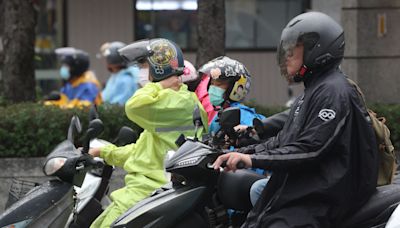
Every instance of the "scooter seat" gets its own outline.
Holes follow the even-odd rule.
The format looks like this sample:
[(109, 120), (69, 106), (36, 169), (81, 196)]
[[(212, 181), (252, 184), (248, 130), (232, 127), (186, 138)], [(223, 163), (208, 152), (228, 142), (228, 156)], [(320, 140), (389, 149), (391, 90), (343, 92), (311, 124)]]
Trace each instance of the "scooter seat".
[(377, 187), (377, 190), (367, 202), (360, 210), (350, 217), (345, 220), (342, 227), (371, 227), (383, 223), (384, 225), (396, 207), (400, 202), (400, 185), (390, 184), (392, 185), (388, 185)]
[(218, 196), (221, 201), (226, 208), (234, 209), (241, 211), (249, 211), (252, 207), (249, 194), (252, 184), (258, 180), (266, 177), (249, 170), (242, 169), (235, 172), (221, 172), (218, 182)]

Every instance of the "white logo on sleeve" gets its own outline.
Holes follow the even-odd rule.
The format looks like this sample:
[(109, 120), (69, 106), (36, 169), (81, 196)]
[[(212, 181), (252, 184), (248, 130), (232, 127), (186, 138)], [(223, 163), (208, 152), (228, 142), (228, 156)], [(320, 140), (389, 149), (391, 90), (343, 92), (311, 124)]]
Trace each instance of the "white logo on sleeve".
[(336, 115), (335, 111), (334, 111), (330, 109), (321, 109), (318, 115), (319, 119), (320, 118), (324, 121), (329, 121), (334, 119)]

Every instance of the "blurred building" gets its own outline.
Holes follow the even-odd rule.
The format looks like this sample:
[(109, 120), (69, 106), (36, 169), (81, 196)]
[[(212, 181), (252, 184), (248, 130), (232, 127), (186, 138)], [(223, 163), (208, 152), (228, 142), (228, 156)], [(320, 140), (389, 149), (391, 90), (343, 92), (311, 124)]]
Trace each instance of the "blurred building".
[[(316, 10), (326, 13), (343, 25), (346, 37), (346, 57), (342, 67), (352, 78), (356, 79), (367, 94), (367, 99), (390, 103), (395, 102), (392, 92), (397, 92), (399, 83), (392, 84), (387, 76), (396, 74), (400, 52), (399, 46), (385, 46), (385, 42), (397, 42), (399, 33), (395, 27), (395, 21), (400, 18), (399, 11), (400, 3), (395, 0), (376, 1), (370, 0), (347, 1), (337, 0), (226, 0), (226, 54), (244, 63), (253, 75), (253, 87), (249, 98), (260, 104), (271, 105), (283, 105), (289, 98), (287, 92), (287, 83), (279, 74), (275, 54), (282, 29), (291, 18), (305, 11)], [(58, 75), (57, 64), (53, 52), (54, 48), (65, 46), (72, 46), (85, 50), (91, 54), (91, 66), (103, 83), (107, 80), (108, 74), (101, 59), (96, 58), (100, 45), (107, 41), (118, 40), (127, 43), (143, 38), (164, 37), (173, 40), (181, 46), (187, 59), (195, 63), (197, 42), (196, 16), (197, 0), (120, 0), (116, 1), (106, 0), (36, 0), (35, 4), (38, 11), (38, 19), (36, 48), (37, 78), (45, 92), (57, 85)], [(384, 91), (378, 90), (377, 85), (391, 89)], [(300, 85), (293, 87), (296, 94), (301, 90)], [(383, 65), (390, 63), (392, 70)], [(371, 79), (379, 81), (371, 84)]]

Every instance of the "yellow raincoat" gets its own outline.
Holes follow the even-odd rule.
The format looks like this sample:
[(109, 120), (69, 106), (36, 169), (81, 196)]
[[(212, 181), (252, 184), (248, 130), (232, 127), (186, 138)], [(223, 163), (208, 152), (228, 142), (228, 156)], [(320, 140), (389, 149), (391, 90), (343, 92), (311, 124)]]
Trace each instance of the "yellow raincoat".
[[(149, 83), (137, 91), (127, 102), (125, 106), (125, 110), (128, 118), (144, 129), (136, 143), (121, 147), (117, 147), (113, 145), (105, 147), (101, 149), (100, 155), (108, 164), (124, 168), (128, 173), (125, 177), (125, 187), (115, 191), (110, 195), (113, 202), (96, 220), (90, 227), (110, 227), (110, 224), (128, 209), (141, 200), (147, 197), (156, 189), (162, 186), (167, 182), (164, 169), (164, 157), (167, 151), (173, 149), (178, 149), (174, 142), (182, 132), (186, 136), (194, 136), (193, 111), (197, 105), (201, 110), (203, 126), (207, 126), (207, 115), (194, 93), (188, 91), (186, 85), (182, 85), (179, 91), (168, 89), (162, 89), (161, 83)], [(199, 135), (203, 132), (200, 130)]]

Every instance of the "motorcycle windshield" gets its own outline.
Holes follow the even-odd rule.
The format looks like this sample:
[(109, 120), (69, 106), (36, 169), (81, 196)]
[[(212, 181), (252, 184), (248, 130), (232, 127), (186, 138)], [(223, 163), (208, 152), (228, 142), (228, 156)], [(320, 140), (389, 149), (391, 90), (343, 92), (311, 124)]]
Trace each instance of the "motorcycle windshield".
[(81, 152), (77, 149), (76, 148), (72, 142), (68, 140), (65, 140), (56, 146), (56, 148), (46, 157), (46, 161), (50, 160), (51, 158), (58, 157), (62, 157), (69, 158), (79, 156), (81, 155)]
[(192, 158), (196, 158), (198, 159), (205, 156), (209, 154), (215, 153), (212, 148), (208, 146), (203, 143), (196, 141), (187, 140), (171, 157), (167, 157), (165, 161), (165, 165), (166, 169), (171, 168), (178, 164), (180, 162), (184, 160), (188, 160)]

